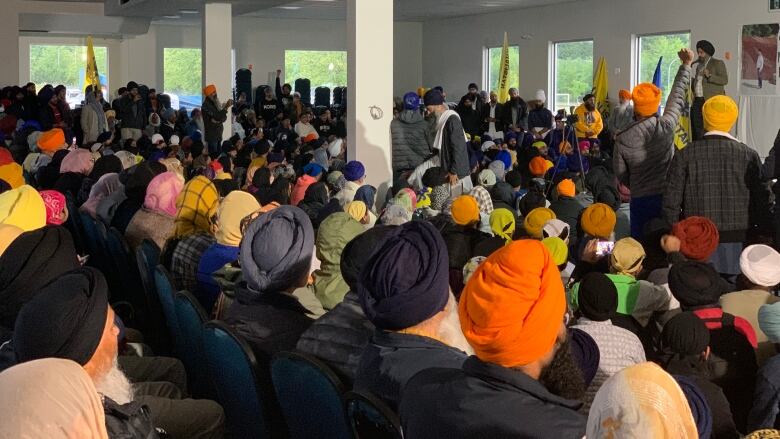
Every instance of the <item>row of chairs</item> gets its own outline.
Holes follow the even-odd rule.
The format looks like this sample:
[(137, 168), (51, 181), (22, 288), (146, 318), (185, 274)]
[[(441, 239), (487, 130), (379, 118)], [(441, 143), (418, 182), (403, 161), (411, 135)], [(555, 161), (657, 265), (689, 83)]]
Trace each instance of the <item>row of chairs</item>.
[(165, 267), (158, 265), (159, 253), (153, 243), (144, 242), (137, 252), (138, 265), (145, 288), (154, 289), (172, 342), (172, 351), (183, 362), (191, 380), (191, 388), (198, 390), (196, 396), (214, 399), (220, 403), (225, 410), (228, 438), (262, 438), (270, 436), (270, 432), (278, 430), (269, 412), (269, 393), (273, 393), (272, 401), (277, 402), (284, 418), (284, 428), (293, 439), (314, 438), (355, 439), (362, 438), (403, 438), (399, 420), (393, 411), (373, 396), (347, 391), (343, 383), (329, 367), (316, 358), (301, 353), (283, 352), (274, 355), (270, 362), (272, 389), (266, 389), (258, 375), (260, 366), (250, 346), (226, 324), (219, 321), (208, 321), (208, 314), (188, 291), (176, 291), (171, 276)]

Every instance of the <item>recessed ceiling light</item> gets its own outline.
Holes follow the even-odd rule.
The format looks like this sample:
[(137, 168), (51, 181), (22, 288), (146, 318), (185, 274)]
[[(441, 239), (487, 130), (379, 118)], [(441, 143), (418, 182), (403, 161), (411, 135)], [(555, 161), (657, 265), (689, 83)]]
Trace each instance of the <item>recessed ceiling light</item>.
[(194, 9), (180, 9), (179, 12), (181, 14), (198, 14), (199, 12), (198, 10)]
[(492, 3), (482, 4), (483, 7), (499, 7), (503, 5)]
[(170, 19), (177, 19), (182, 17), (179, 15), (164, 15), (163, 18)]
[(315, 2), (335, 2), (338, 0), (308, 0), (306, 1)]
[(280, 9), (291, 10), (297, 10), (303, 8), (300, 6), (279, 6), (276, 8)]

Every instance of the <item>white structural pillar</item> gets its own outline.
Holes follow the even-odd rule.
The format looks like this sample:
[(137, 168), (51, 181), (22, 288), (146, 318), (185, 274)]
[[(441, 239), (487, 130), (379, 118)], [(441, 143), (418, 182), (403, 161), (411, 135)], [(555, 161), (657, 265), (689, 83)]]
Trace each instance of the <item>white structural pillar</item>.
[[(212, 84), (216, 86), (219, 99), (223, 103), (232, 97), (232, 5), (228, 3), (214, 3), (208, 2), (204, 5), (202, 33), (202, 75), (203, 87)], [(229, 139), (232, 134), (231, 114), (229, 110), (227, 120), (224, 125), (223, 140)]]
[(19, 15), (16, 9), (16, 3), (12, 0), (10, 4), (3, 7), (3, 24), (0, 28), (0, 57), (3, 61), (0, 65), (0, 84), (7, 85), (15, 85), (20, 83), (20, 57), (19, 34)]
[(359, 160), (365, 165), (367, 174), (367, 183), (379, 188), (378, 201), (383, 196), (391, 179), (391, 153), (390, 126), (393, 116), (393, 0), (347, 0), (348, 76), (347, 93), (348, 97), (347, 152), (349, 160)]

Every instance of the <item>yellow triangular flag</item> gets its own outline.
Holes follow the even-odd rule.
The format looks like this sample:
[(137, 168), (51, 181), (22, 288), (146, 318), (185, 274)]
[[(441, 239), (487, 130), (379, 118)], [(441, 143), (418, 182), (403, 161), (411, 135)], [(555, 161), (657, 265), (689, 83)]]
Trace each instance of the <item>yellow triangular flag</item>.
[(608, 96), (608, 77), (607, 64), (605, 58), (601, 57), (599, 61), (596, 73), (594, 76), (592, 93), (595, 97), (596, 107), (604, 119), (608, 117), (610, 110), (610, 104)]
[(92, 85), (94, 89), (100, 89), (101, 87), (94, 51), (92, 37), (88, 36), (86, 40), (87, 42), (87, 62), (85, 76), (84, 91), (88, 86)]
[(498, 98), (498, 102), (504, 104), (509, 98), (509, 91), (508, 78), (510, 66), (508, 44), (508, 36), (505, 31), (501, 56), (500, 67), (498, 79), (498, 88), (497, 92)]

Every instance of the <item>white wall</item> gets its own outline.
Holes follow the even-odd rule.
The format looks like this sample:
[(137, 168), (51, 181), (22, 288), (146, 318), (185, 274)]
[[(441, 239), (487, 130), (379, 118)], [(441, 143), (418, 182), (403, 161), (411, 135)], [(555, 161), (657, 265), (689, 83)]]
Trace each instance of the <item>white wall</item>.
[[(253, 65), (253, 84), (257, 86), (267, 82), (268, 73), (284, 68), (284, 50), (289, 49), (322, 50), (346, 50), (346, 24), (342, 21), (318, 20), (277, 20), (248, 17), (235, 17), (233, 23), (233, 46), (236, 52), (236, 69)], [(116, 89), (131, 79), (161, 89), (163, 82), (163, 49), (167, 47), (178, 47), (193, 48), (200, 47), (201, 37), (201, 26), (152, 25), (148, 34), (123, 40), (119, 49), (120, 56), (125, 60), (122, 72), (118, 73), (118, 82), (112, 82), (112, 88)], [(394, 95), (401, 95), (420, 86), (422, 82), (422, 23), (398, 22), (394, 24)]]
[[(716, 56), (726, 62), (730, 78), (727, 93), (736, 97), (738, 89), (739, 44), (742, 24), (780, 22), (780, 13), (769, 14), (766, 0), (581, 0), (571, 3), (506, 12), (425, 22), (423, 34), (423, 79), (427, 87), (442, 85), (453, 96), (464, 94), (469, 82), (481, 83), (483, 47), (497, 47), (502, 44), (504, 31), (509, 32), (509, 43), (520, 47), (520, 91), (522, 96), (532, 96), (536, 89), (548, 89), (549, 67), (549, 44), (554, 41), (594, 39), (594, 67), (600, 56), (606, 57), (609, 69), (610, 96), (615, 97), (619, 89), (629, 87), (631, 82), (632, 36), (651, 33), (682, 31), (690, 31), (692, 44), (701, 39), (708, 39), (716, 48)], [(730, 52), (731, 60), (724, 59), (724, 52)], [(531, 35), (532, 39), (522, 39), (522, 35)]]

